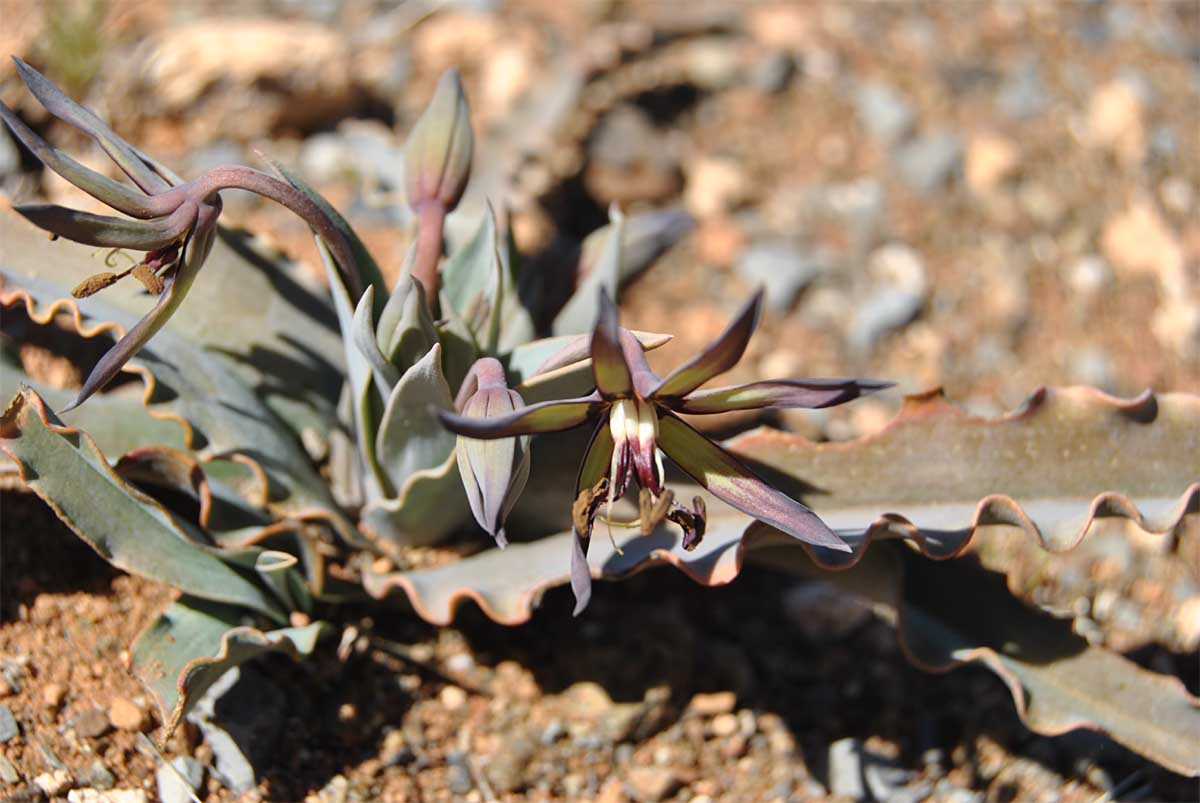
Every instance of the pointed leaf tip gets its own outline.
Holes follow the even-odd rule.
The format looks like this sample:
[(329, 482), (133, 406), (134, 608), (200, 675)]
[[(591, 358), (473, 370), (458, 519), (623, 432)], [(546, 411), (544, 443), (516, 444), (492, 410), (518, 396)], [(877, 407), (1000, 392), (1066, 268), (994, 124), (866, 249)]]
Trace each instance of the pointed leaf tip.
[(679, 397), (692, 392), (711, 379), (731, 369), (742, 357), (759, 320), (763, 296), (761, 288), (752, 295), (725, 330), (700, 353), (668, 375), (653, 391), (654, 395), (664, 397)]
[(605, 398), (616, 398), (627, 397), (632, 391), (632, 377), (621, 342), (617, 307), (602, 287), (599, 291), (599, 310), (591, 341), (592, 368), (597, 388)]

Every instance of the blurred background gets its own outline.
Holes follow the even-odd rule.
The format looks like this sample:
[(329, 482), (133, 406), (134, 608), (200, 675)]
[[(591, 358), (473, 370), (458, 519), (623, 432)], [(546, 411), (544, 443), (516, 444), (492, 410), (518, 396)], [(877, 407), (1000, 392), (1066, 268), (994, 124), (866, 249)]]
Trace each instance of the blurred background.
[[(572, 269), (578, 241), (607, 220), (607, 210), (686, 209), (695, 225), (621, 300), (626, 326), (676, 334), (652, 360), (670, 367), (717, 334), (755, 285), (767, 286), (768, 315), (731, 382), (763, 377), (856, 375), (895, 379), (905, 393), (942, 385), (951, 399), (982, 416), (1012, 411), (1039, 385), (1089, 384), (1118, 395), (1200, 388), (1200, 5), (1195, 2), (703, 2), (696, 0), (478, 0), (451, 2), (364, 0), (0, 0), (0, 53), (23, 57), (109, 121), (117, 132), (187, 176), (224, 163), (260, 164), (258, 152), (295, 167), (345, 213), (386, 270), (396, 272), (413, 231), (403, 196), (402, 142), (445, 68), (459, 68), (471, 102), (477, 147), (470, 193), (450, 222), (452, 235), (470, 231), (488, 199), (504, 207), (519, 247), (549, 276)], [(755, 588), (780, 593), (783, 607), (763, 612), (745, 587), (700, 591), (669, 572), (597, 592), (600, 612), (584, 630), (553, 613), (541, 622), (596, 661), (595, 668), (552, 652), (541, 629), (497, 633), (468, 612), (464, 631), (425, 632), (427, 659), (494, 665), (516, 709), (553, 719), (561, 709), (599, 718), (653, 715), (655, 678), (700, 691), (721, 744), (679, 759), (669, 735), (629, 731), (638, 756), (665, 750), (682, 769), (656, 793), (649, 776), (638, 799), (765, 799), (769, 792), (818, 799), (826, 788), (781, 756), (798, 742), (833, 784), (828, 739), (846, 734), (906, 768), (878, 789), (960, 803), (987, 799), (1094, 800), (1133, 777), (1124, 797), (1186, 795), (1187, 782), (1123, 754), (1102, 768), (1096, 741), (1036, 738), (1023, 731), (1001, 682), (977, 668), (930, 679), (902, 663), (891, 631), (845, 600), (759, 576)], [(1119, 538), (1096, 542), (1056, 568), (1013, 562), (1014, 585), (1089, 621), (1096, 641), (1125, 652), (1156, 642), (1173, 646), (1139, 660), (1184, 678), (1193, 675), (1200, 638), (1200, 582), (1153, 547)], [(389, 741), (373, 728), (334, 757), (288, 756), (298, 791), (366, 758), (402, 800), (415, 789), (452, 800), (456, 765), (387, 776)], [(843, 439), (877, 431), (903, 401), (895, 391), (832, 410), (782, 415), (778, 423), (816, 439)], [(284, 209), (228, 192), (224, 221), (267, 236), (320, 274), (307, 228)], [(0, 129), (0, 188), (14, 200), (39, 196), (82, 209), (94, 202), (38, 166)], [(0, 98), (51, 140), (97, 170), (113, 169), (94, 144), (50, 119), (0, 62)], [(452, 743), (463, 699), (437, 691), (406, 714), (424, 723), (430, 744)], [(557, 738), (542, 736), (517, 767), (514, 785), (572, 795), (558, 767), (539, 763)], [(664, 668), (703, 638), (714, 656), (685, 668), (713, 675), (680, 680)], [(795, 671), (779, 634), (821, 648), (809, 668)], [(805, 671), (809, 688), (744, 685), (768, 661), (759, 678)], [(746, 725), (729, 689), (772, 710)], [(766, 622), (748, 638), (764, 650), (748, 657), (733, 635), (761, 617)], [(643, 620), (644, 606), (666, 592), (685, 601)], [(588, 643), (602, 636), (638, 658), (630, 665)], [(627, 596), (637, 625), (613, 616)], [(359, 762), (352, 783), (371, 778)]]
[[(469, 232), (486, 198), (508, 207), (517, 241), (545, 271), (567, 270), (571, 245), (604, 222), (612, 202), (629, 212), (682, 206), (696, 226), (624, 299), (632, 325), (677, 333), (677, 342), (655, 358), (668, 365), (716, 333), (755, 284), (768, 287), (770, 314), (740, 373), (768, 375), (870, 375), (895, 379), (909, 392), (944, 384), (950, 396), (981, 415), (1009, 411), (1040, 384), (1090, 384), (1120, 395), (1200, 386), (1200, 7), (1191, 2), (799, 3), (622, 2), (618, 0), (432, 2), (368, 0), (283, 0), (255, 2), (100, 0), (8, 1), (0, 48), (29, 60), (109, 119), (118, 132), (188, 175), (225, 162), (256, 164), (258, 151), (298, 168), (349, 215), (385, 266), (395, 271), (411, 232), (402, 190), (404, 136), (444, 68), (460, 68), (471, 100), (478, 145), (471, 194), (451, 226)], [(305, 228), (285, 210), (232, 196), (228, 219), (269, 234), (301, 259), (314, 260)], [(878, 427), (898, 405), (898, 395), (788, 422), (818, 437), (842, 438)], [(37, 170), (0, 133), (0, 180), (10, 194), (68, 195), (77, 191)], [(0, 97), (41, 129), (49, 123), (6, 63), (0, 66)], [(91, 144), (53, 125), (48, 134), (95, 167), (112, 169)]]

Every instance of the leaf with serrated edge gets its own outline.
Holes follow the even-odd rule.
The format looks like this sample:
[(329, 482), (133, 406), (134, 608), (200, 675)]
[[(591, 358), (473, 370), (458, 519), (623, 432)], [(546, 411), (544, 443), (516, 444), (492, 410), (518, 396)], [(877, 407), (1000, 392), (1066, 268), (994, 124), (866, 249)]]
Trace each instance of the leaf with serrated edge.
[(216, 554), (193, 543), (160, 504), (127, 484), (112, 469), (88, 435), (59, 423), (30, 388), (21, 389), (0, 420), (0, 448), (17, 464), (22, 480), (55, 510), (56, 515), (95, 551), (118, 568), (165, 583), (199, 597), (244, 606), (280, 621), (286, 618), (281, 608), (264, 590), (242, 577)]
[(437, 543), (454, 530), (462, 527), (469, 519), (470, 511), (457, 466), (456, 456), (453, 450), (444, 463), (436, 467), (415, 472), (409, 475), (395, 498), (373, 500), (364, 507), (361, 517), (361, 526), (381, 548), (398, 544), (425, 546)]
[[(661, 563), (671, 564), (705, 585), (725, 584), (737, 576), (747, 551), (782, 546), (807, 553), (822, 569), (847, 569), (874, 553), (867, 548), (873, 539), (907, 539), (925, 555), (939, 560), (954, 557), (993, 526), (1018, 525), (1038, 546), (1058, 552), (1078, 545), (1098, 517), (1123, 517), (1154, 533), (1179, 531), (1200, 509), (1200, 397), (1184, 394), (1148, 395), (1126, 402), (1087, 388), (1040, 389), (1019, 413), (989, 421), (972, 418), (946, 404), (938, 393), (910, 397), (902, 414), (880, 433), (847, 443), (815, 444), (785, 433), (757, 431), (726, 444), (745, 459), (797, 473), (813, 492), (807, 501), (854, 549), (851, 555), (801, 545), (760, 524), (746, 530), (751, 520), (707, 498), (710, 522), (705, 538), (693, 553), (682, 551), (677, 533), (661, 529), (647, 538), (614, 530), (621, 555), (603, 538), (593, 539), (590, 563), (595, 577), (616, 578)], [(571, 533), (563, 533), (532, 543), (516, 543), (440, 568), (381, 576), (366, 574), (363, 585), (375, 597), (402, 590), (420, 616), (433, 623), (449, 623), (461, 601), (472, 599), (493, 620), (507, 624), (525, 623), (544, 590), (567, 581)], [(1088, 723), (1176, 770), (1200, 774), (1200, 761), (1163, 747), (1162, 740), (1149, 745), (1107, 719)], [(1193, 702), (1172, 682), (1149, 675), (1153, 683), (1174, 695), (1168, 704), (1175, 724)], [(1035, 715), (1030, 707), (1029, 725), (1056, 734), (1076, 720), (1060, 712)], [(1081, 672), (1131, 672), (1112, 656), (1094, 657), (1088, 652)], [(1029, 674), (1037, 669), (1007, 667), (1008, 676), (1033, 684), (1059, 681)], [(967, 651), (953, 657), (1003, 666), (1005, 659)], [(676, 487), (678, 498), (690, 498), (693, 489)], [(1004, 465), (979, 466), (991, 459)]]
[[(236, 455), (255, 464), (269, 478), (275, 491), (268, 504), (275, 515), (301, 519), (321, 519), (330, 523), (344, 538), (354, 541), (356, 532), (330, 497), (329, 491), (293, 434), (265, 405), (259, 394), (245, 384), (223, 356), (198, 347), (167, 326), (124, 370), (138, 373), (144, 381), (143, 402), (151, 416), (181, 425), (186, 448), (195, 449), (201, 459)], [(120, 334), (122, 325), (132, 323), (134, 315), (98, 302), (89, 305), (90, 312), (86, 317), (80, 303), (35, 280), (27, 281), (32, 290), (0, 288), (0, 306), (23, 304), (28, 315), (35, 323), (46, 324), (64, 310), (73, 317), (75, 329), (86, 338), (110, 331)], [(108, 322), (92, 326), (87, 321), (93, 316)], [(41, 303), (34, 298), (56, 298), (50, 303)]]
[(319, 622), (302, 627), (264, 631), (241, 625), (242, 611), (232, 607), (184, 596), (167, 608), (140, 633), (131, 650), (131, 669), (152, 694), (165, 726), (160, 742), (166, 740), (191, 707), (218, 678), (231, 668), (270, 651), (284, 652), (294, 658), (311, 654), (319, 639), (330, 630), (327, 624)]
[(797, 550), (775, 547), (755, 551), (750, 559), (759, 564), (823, 579), (868, 598), (898, 620), (900, 643), (910, 660), (927, 671), (945, 672), (970, 661), (983, 663), (1008, 685), (1023, 721), (1038, 734), (1057, 735), (1081, 727), (1102, 731), (1130, 749), (1182, 774), (1200, 775), (1200, 700), (1188, 693), (1179, 679), (1145, 670), (1121, 655), (1091, 645), (1072, 631), (1071, 621), (1055, 619), (1024, 604), (1010, 592), (1004, 576), (969, 560), (948, 564), (926, 560), (911, 552), (881, 544), (849, 571), (830, 573), (818, 569)]

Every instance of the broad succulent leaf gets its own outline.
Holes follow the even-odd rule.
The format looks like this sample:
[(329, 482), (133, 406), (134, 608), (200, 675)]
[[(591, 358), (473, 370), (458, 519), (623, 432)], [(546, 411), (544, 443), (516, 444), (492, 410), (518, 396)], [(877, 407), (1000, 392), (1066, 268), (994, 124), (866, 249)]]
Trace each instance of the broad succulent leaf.
[(467, 323), (456, 311), (443, 293), (441, 299), (442, 319), (435, 323), (438, 340), (443, 348), (443, 369), (447, 380), (452, 388), (459, 387), (479, 355), (479, 349), (474, 336)]
[(478, 227), (467, 242), (457, 249), (443, 262), (440, 273), (442, 291), (454, 309), (465, 318), (471, 309), (485, 298), (493, 280), (494, 263), (498, 253), (498, 228), (494, 212), (489, 205)]
[[(182, 431), (186, 448), (194, 449), (201, 458), (238, 455), (257, 469), (273, 488), (268, 507), (274, 515), (299, 519), (324, 519), (344, 538), (355, 541), (354, 529), (335, 504), (295, 434), (266, 405), (261, 395), (271, 391), (255, 392), (243, 382), (235, 366), (224, 354), (200, 347), (170, 327), (166, 328), (136, 359), (130, 369), (141, 374), (144, 383), (143, 400), (150, 415), (161, 420), (175, 422)], [(91, 297), (78, 303), (56, 287), (33, 279), (21, 279), (19, 284), (5, 273), (0, 291), (0, 307), (22, 303), (33, 322), (47, 324), (57, 312), (67, 311), (75, 318), (77, 330), (86, 338), (133, 323), (138, 316)], [(100, 327), (89, 322), (97, 319), (106, 323)]]
[(204, 692), (229, 669), (271, 651), (282, 652), (296, 658), (311, 654), (319, 641), (330, 629), (325, 623), (318, 622), (305, 626), (263, 631), (242, 624), (244, 610), (185, 595), (157, 616), (138, 637), (131, 650), (131, 669), (150, 692), (158, 707), (165, 726), (162, 742), (170, 734)]
[(608, 298), (615, 299), (620, 281), (625, 217), (614, 207), (610, 212), (611, 221), (604, 236), (604, 243), (594, 266), (580, 281), (574, 293), (554, 319), (552, 330), (554, 335), (582, 334), (591, 331), (596, 319), (595, 307), (597, 295), (602, 289)]
[[(323, 243), (318, 238), (317, 243), (325, 268), (339, 324), (344, 335), (342, 343), (346, 368), (346, 379), (352, 420), (346, 422), (354, 432), (357, 449), (354, 455), (346, 458), (357, 463), (357, 474), (363, 485), (366, 496), (370, 498), (382, 497), (386, 479), (376, 459), (374, 443), (379, 417), (382, 412), (384, 399), (375, 386), (370, 362), (353, 339), (355, 305), (337, 272), (335, 261)], [(387, 315), (386, 306), (380, 317)]]
[[(594, 387), (594, 378), (589, 353), (590, 335), (570, 335), (536, 340), (517, 348), (509, 355), (507, 373), (516, 383), (516, 389), (529, 404), (538, 402), (584, 395)], [(650, 351), (670, 341), (671, 335), (642, 332), (633, 332), (645, 350)]]
[(772, 547), (750, 554), (756, 563), (818, 577), (870, 599), (885, 612), (897, 618), (900, 644), (911, 661), (929, 672), (945, 672), (964, 663), (981, 662), (1008, 685), (1022, 720), (1035, 732), (1055, 736), (1080, 727), (1102, 731), (1123, 745), (1180, 774), (1200, 776), (1200, 700), (1190, 694), (1177, 678), (1153, 673), (1118, 654), (1092, 645), (1072, 631), (1070, 620), (1055, 619), (1024, 604), (1010, 592), (1004, 574), (988, 570), (968, 559), (952, 563), (931, 561), (881, 543), (848, 572), (822, 572), (795, 549)]
[[(985, 593), (988, 585), (955, 578), (958, 562), (946, 562), (998, 527), (1019, 527), (1043, 550), (1070, 550), (1082, 540), (1098, 518), (1125, 517), (1147, 531), (1167, 534), (1193, 528), (1200, 503), (1200, 397), (1183, 394), (1148, 395), (1123, 401), (1087, 388), (1040, 389), (1019, 412), (994, 420), (978, 420), (954, 409), (937, 393), (909, 397), (902, 413), (885, 430), (855, 442), (818, 444), (784, 433), (759, 430), (728, 442), (731, 452), (774, 471), (773, 481), (792, 478), (795, 489), (852, 548), (852, 554), (801, 544), (707, 497), (708, 533), (693, 553), (682, 550), (677, 535), (662, 529), (647, 537), (613, 529), (618, 551), (604, 538), (593, 538), (590, 560), (593, 577), (617, 578), (656, 564), (671, 564), (707, 586), (733, 581), (746, 555), (760, 549), (764, 561), (789, 569), (810, 562), (820, 570), (843, 570), (888, 559), (890, 544), (869, 545), (875, 540), (907, 539), (924, 557), (905, 558), (917, 580), (880, 592), (894, 595), (905, 645), (921, 665), (942, 669), (961, 661), (981, 660), (1008, 681), (1029, 726), (1051, 734), (1079, 726), (1102, 729), (1127, 746), (1182, 773), (1199, 774), (1200, 703), (1174, 681), (1142, 671), (1122, 658), (1063, 637), (1061, 658), (1043, 665), (991, 648), (1009, 638), (1019, 651), (1027, 636), (1031, 655), (1045, 655), (1046, 635), (1066, 631), (1009, 600), (1001, 607), (1014, 617), (993, 632), (988, 619), (971, 615), (992, 605), (963, 603), (966, 593)], [(435, 569), (364, 578), (367, 591), (378, 597), (403, 590), (417, 614), (434, 623), (449, 623), (462, 600), (472, 599), (490, 618), (509, 625), (527, 621), (545, 588), (566, 582), (573, 534), (566, 532), (530, 544), (517, 543)], [(1123, 689), (1119, 709), (1101, 710), (1100, 702)], [(1064, 693), (1074, 678), (1090, 687), (1085, 696)], [(836, 571), (821, 575), (837, 583), (855, 573)], [(929, 557), (938, 560), (936, 577), (926, 575)], [(675, 487), (682, 498), (692, 495), (692, 489)]]
[(660, 256), (693, 229), (695, 221), (688, 212), (678, 208), (672, 208), (626, 216), (621, 223), (610, 223), (589, 234), (581, 245), (579, 262), (577, 272), (580, 277), (587, 277), (602, 262), (609, 237), (616, 225), (622, 226), (618, 281), (622, 286), (634, 279)]
[(395, 497), (370, 499), (362, 510), (360, 526), (376, 541), (386, 548), (389, 543), (425, 546), (437, 543), (469, 520), (470, 512), (455, 457), (452, 450), (450, 456), (441, 464), (409, 475)]
[(162, 506), (127, 483), (114, 471), (88, 434), (63, 425), (30, 388), (21, 388), (0, 420), (0, 448), (16, 463), (22, 479), (82, 539), (115, 567), (171, 585), (200, 598), (242, 606), (279, 621), (287, 619), (283, 609), (270, 593), (234, 569), (217, 551), (197, 545)]
[[(140, 388), (128, 387), (96, 397), (71, 415), (76, 427), (88, 433), (104, 454), (121, 455), (141, 447), (160, 444), (183, 449), (186, 445), (186, 430), (177, 421), (153, 416), (142, 401), (143, 392)], [(71, 402), (76, 393), (35, 381), (26, 374), (19, 365), (7, 359), (0, 359), (0, 388), (13, 389), (26, 385), (31, 387), (45, 400), (51, 409), (61, 409)]]
[(375, 449), (377, 458), (393, 489), (400, 489), (408, 476), (417, 471), (442, 464), (454, 451), (456, 437), (441, 427), (434, 410), (453, 410), (453, 400), (450, 389), (441, 371), (441, 347), (435, 343), (425, 356), (409, 369), (398, 382), (388, 400), (379, 424)]
[(362, 356), (369, 364), (376, 385), (384, 396), (388, 396), (400, 378), (400, 373), (396, 366), (385, 356), (378, 343), (376, 332), (374, 310), (374, 287), (368, 287), (359, 301), (352, 319), (352, 331), (348, 333)]

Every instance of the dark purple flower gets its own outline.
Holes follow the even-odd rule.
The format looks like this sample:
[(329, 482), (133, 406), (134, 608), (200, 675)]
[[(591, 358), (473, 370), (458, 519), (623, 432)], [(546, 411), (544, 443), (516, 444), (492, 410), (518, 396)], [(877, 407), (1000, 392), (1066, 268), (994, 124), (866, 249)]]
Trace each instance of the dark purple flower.
[(624, 494), (632, 478), (643, 490), (639, 500), (644, 532), (667, 518), (684, 527), (684, 548), (694, 548), (703, 535), (704, 509), (698, 498), (691, 509), (678, 504), (663, 484), (662, 453), (719, 499), (801, 541), (847, 552), (847, 544), (806, 507), (766, 483), (730, 453), (689, 426), (677, 413), (708, 414), (751, 409), (818, 408), (841, 404), (894, 383), (861, 379), (783, 379), (698, 391), (703, 384), (734, 366), (743, 354), (760, 314), (762, 291), (751, 298), (727, 329), (699, 354), (662, 379), (651, 370), (636, 337), (618, 324), (617, 308), (602, 291), (600, 313), (590, 343), (596, 390), (590, 396), (525, 406), (509, 414), (482, 419), (444, 413), (440, 417), (447, 429), (471, 438), (494, 439), (557, 431), (594, 421), (594, 432), (577, 477), (571, 583), (577, 599), (577, 615), (590, 599), (590, 571), (585, 560), (593, 523), (601, 507)]
[(51, 114), (91, 136), (136, 186), (121, 183), (88, 168), (46, 143), (0, 101), (0, 117), (24, 145), (50, 170), (127, 217), (98, 215), (49, 204), (24, 205), (15, 207), (27, 220), (54, 234), (83, 244), (148, 252), (143, 260), (124, 274), (103, 273), (82, 282), (74, 293), (81, 296), (97, 291), (127, 274), (135, 275), (160, 296), (154, 307), (103, 356), (86, 380), (75, 401), (60, 412), (73, 409), (110, 381), (127, 361), (164, 325), (181, 303), (213, 246), (222, 205), (218, 191), (230, 188), (246, 189), (280, 203), (302, 217), (326, 241), (352, 289), (362, 291), (349, 244), (316, 204), (293, 186), (249, 167), (218, 167), (187, 183), (119, 137), (98, 116), (71, 100), (54, 84), (19, 58), (14, 58), (17, 70), (29, 90)]

